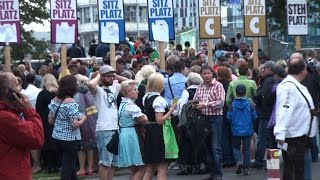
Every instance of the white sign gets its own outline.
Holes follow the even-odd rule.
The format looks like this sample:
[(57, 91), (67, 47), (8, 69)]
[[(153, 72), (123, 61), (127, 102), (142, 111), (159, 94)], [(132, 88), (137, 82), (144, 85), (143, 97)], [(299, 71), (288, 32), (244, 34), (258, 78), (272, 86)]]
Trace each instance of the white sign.
[(308, 35), (308, 18), (307, 13), (308, 15), (307, 8), (307, 1), (305, 0), (287, 0), (287, 21), (288, 31), (288, 35)]

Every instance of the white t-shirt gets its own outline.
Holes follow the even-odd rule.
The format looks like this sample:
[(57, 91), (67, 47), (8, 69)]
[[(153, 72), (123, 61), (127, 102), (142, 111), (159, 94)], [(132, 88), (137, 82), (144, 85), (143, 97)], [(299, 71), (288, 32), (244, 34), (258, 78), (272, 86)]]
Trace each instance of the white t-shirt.
[[(98, 117), (96, 127), (96, 131), (110, 130), (114, 130), (119, 129), (118, 124), (118, 118), (117, 101), (117, 97), (119, 93), (120, 89), (120, 84), (113, 84), (112, 86), (106, 87), (105, 86), (101, 87), (97, 85), (97, 90), (94, 96), (95, 105), (96, 105), (98, 112)], [(110, 91), (109, 93), (105, 92), (104, 88), (105, 89), (109, 89)]]
[(40, 94), (41, 89), (40, 89), (35, 86), (31, 84), (29, 84), (26, 89), (22, 89), (21, 92), (23, 95), (27, 96), (33, 108), (37, 107), (36, 106), (36, 103), (39, 92)]

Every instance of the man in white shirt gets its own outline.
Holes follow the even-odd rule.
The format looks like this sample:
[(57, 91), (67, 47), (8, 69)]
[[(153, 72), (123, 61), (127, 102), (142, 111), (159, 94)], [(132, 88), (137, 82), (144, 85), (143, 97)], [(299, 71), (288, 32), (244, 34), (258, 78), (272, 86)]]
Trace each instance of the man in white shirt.
[[(98, 72), (94, 74), (95, 78), (92, 79), (88, 84), (89, 89), (94, 97), (95, 104), (97, 108), (98, 112), (98, 117), (96, 126), (97, 146), (99, 153), (99, 175), (101, 180), (109, 180), (113, 178), (114, 172), (114, 166), (117, 166), (117, 162), (118, 160), (117, 156), (109, 152), (106, 147), (115, 131), (119, 129), (118, 124), (118, 113), (116, 101), (120, 90), (120, 84), (115, 84), (113, 83), (116, 77), (119, 80), (127, 80), (124, 78), (115, 74), (117, 72), (110, 65), (105, 65), (100, 68), (99, 73)], [(101, 82), (102, 86), (100, 88), (99, 83)]]
[(290, 57), (290, 61), (288, 64), (288, 76), (279, 85), (277, 89), (276, 110), (276, 124), (274, 128), (274, 134), (278, 143), (282, 150), (284, 161), (284, 167), (283, 180), (304, 179), (304, 162), (305, 154), (310, 143), (311, 137), (315, 136), (317, 124), (316, 118), (311, 110), (315, 108), (313, 102), (312, 98), (307, 88), (300, 83), (307, 75), (306, 64), (301, 54), (295, 53)]

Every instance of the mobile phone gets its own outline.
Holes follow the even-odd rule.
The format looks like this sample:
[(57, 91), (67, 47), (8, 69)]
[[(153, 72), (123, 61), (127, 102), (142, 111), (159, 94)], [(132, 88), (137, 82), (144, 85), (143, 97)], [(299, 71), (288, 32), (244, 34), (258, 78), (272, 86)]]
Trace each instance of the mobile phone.
[(13, 101), (15, 101), (16, 100), (14, 96), (15, 93), (18, 97), (18, 98), (22, 98), (20, 94), (13, 91), (13, 89), (9, 88), (8, 91), (8, 95), (7, 93), (8, 99), (9, 99)]

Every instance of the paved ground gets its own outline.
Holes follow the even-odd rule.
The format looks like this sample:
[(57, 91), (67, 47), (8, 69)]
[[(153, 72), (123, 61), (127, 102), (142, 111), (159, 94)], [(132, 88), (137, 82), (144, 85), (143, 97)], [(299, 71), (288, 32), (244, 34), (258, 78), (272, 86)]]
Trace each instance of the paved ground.
[[(223, 179), (226, 180), (265, 180), (266, 178), (266, 171), (262, 170), (258, 170), (252, 169), (250, 171), (250, 175), (248, 176), (236, 175), (235, 173), (235, 169), (233, 168), (226, 168), (228, 169), (223, 169)], [(194, 175), (182, 176), (178, 176), (176, 175), (177, 171), (175, 170), (170, 170), (168, 176), (168, 180), (201, 180), (206, 175)], [(319, 180), (320, 178), (320, 162), (316, 162), (318, 163), (313, 163), (312, 168), (312, 180)], [(128, 180), (129, 176), (127, 175), (125, 176), (120, 176), (114, 177), (114, 180)], [(99, 178), (95, 177), (97, 178), (86, 178), (86, 180), (98, 180)]]

